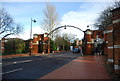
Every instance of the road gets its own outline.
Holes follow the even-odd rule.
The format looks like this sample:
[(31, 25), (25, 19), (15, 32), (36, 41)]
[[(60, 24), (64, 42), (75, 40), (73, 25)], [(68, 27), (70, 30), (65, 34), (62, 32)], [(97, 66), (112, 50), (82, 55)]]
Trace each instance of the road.
[(47, 55), (33, 56), (26, 57), (12, 58), (6, 59), (2, 59), (2, 73), (0, 73), (1, 76), (2, 74), (3, 81), (6, 81), (6, 79), (12, 79), (17, 80), (21, 79), (26, 80), (34, 81), (43, 76), (53, 71), (58, 68), (59, 68), (64, 65), (70, 62), (80, 56), (82, 55), (79, 53), (74, 53), (74, 54), (71, 52), (62, 52), (64, 53), (59, 53)]

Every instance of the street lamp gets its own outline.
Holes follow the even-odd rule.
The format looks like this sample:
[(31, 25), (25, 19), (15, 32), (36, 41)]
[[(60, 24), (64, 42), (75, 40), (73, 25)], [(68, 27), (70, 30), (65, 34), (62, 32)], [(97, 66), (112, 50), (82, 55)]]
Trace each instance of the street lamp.
[(66, 24), (65, 27), (64, 29), (66, 29)]
[(32, 42), (31, 38), (32, 40), (32, 22), (36, 23), (34, 22), (36, 22), (35, 18), (34, 21), (31, 17), (31, 23), (30, 36), (30, 45), (29, 43), (30, 49), (30, 54), (28, 55), (32, 55), (31, 54)]
[(87, 25), (87, 28), (89, 28), (89, 25)]

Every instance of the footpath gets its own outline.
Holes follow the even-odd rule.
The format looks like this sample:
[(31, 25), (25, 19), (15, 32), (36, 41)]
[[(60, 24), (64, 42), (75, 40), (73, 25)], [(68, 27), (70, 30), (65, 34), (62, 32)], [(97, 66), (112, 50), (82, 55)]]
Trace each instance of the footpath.
[(82, 56), (84, 57), (79, 57), (76, 59), (65, 65), (64, 65), (61, 67), (53, 71), (42, 77), (38, 79), (38, 81), (42, 79), (79, 79), (83, 80), (84, 79), (85, 81), (88, 80), (93, 80), (98, 81), (96, 80), (100, 81), (98, 80), (103, 81), (111, 81), (110, 76), (109, 76), (107, 71), (105, 67), (105, 60), (104, 56)]
[(45, 54), (40, 53), (32, 54), (31, 55), (28, 53), (26, 54), (18, 54), (10, 55), (6, 55), (0, 56), (0, 58), (7, 59), (5, 58), (10, 58), (23, 57), (33, 56), (44, 55), (49, 55), (47, 53)]
[(57, 53), (60, 53), (61, 52), (61, 53), (65, 51), (52, 51), (54, 52), (52, 53), (43, 53), (45, 54), (41, 53), (35, 53), (30, 55), (30, 53), (23, 54), (19, 54), (7, 55), (0, 55), (0, 58), (6, 59), (7, 58), (11, 58), (22, 57), (33, 56), (46, 55)]
[(6, 59), (4, 58), (9, 58), (22, 57), (29, 56), (29, 54), (16, 54), (12, 55), (1, 55), (0, 58)]

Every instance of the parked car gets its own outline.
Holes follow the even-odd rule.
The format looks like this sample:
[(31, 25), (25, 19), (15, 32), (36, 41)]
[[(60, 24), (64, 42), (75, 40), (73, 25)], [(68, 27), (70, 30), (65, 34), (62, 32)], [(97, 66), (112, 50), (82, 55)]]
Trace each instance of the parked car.
[(73, 51), (73, 53), (80, 53), (80, 49), (78, 48), (74, 48)]

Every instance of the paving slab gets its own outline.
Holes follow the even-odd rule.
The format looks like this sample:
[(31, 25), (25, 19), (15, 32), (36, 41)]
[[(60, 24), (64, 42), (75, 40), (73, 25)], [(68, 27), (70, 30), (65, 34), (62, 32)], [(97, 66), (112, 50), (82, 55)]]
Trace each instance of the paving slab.
[(55, 70), (40, 78), (41, 79), (101, 79), (102, 81), (102, 79), (106, 80), (104, 79), (110, 80), (110, 78), (107, 71), (105, 67), (105, 60), (104, 56), (82, 56), (84, 57), (79, 57), (76, 59), (75, 59), (67, 64), (66, 64), (63, 66)]

